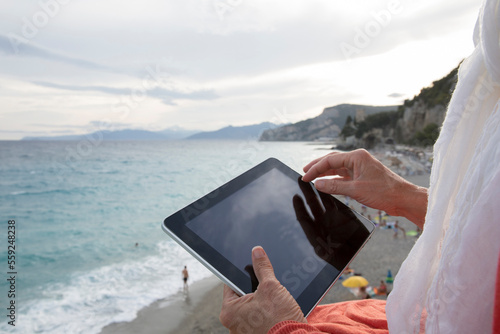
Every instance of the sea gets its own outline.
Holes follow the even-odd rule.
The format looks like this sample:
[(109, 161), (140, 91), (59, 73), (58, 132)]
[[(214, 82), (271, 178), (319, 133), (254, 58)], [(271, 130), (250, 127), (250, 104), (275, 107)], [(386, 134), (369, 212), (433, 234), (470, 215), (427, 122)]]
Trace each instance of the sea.
[(327, 153), (330, 146), (300, 142), (260, 142), (255, 140), (102, 141), (90, 139), (75, 141), (0, 141), (0, 333), (99, 333), (103, 327), (113, 322), (132, 321), (136, 316), (138, 311), (156, 301), (173, 295), (182, 290), (181, 270), (185, 265), (190, 269), (190, 283), (211, 276), (210, 272), (166, 235), (160, 227), (166, 217), (269, 157), (275, 157), (299, 172), (311, 160)]

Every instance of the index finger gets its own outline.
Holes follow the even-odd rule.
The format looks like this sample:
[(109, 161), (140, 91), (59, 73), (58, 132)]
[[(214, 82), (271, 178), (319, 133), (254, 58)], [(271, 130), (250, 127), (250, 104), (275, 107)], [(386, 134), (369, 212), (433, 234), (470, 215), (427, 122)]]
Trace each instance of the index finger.
[(310, 162), (305, 166), (303, 167), (303, 171), (307, 173), (310, 168), (319, 161), (331, 155), (334, 155), (340, 153), (340, 152), (335, 151), (337, 152), (333, 152), (329, 153), (328, 154), (321, 157), (315, 159)]
[(347, 154), (338, 152), (338, 153), (329, 155), (324, 157), (310, 166), (306, 173), (302, 178), (302, 181), (309, 182), (331, 170), (345, 169), (346, 168), (350, 169), (352, 166)]

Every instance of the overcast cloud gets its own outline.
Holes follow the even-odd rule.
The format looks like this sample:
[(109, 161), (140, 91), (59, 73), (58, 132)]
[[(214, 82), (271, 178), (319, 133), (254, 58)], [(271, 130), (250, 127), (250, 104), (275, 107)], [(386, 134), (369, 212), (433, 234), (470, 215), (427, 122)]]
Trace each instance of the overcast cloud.
[(117, 128), (130, 127), (155, 130), (176, 126), (192, 129), (211, 130), (228, 125), (245, 125), (274, 120), (279, 113), (282, 121), (293, 122), (318, 115), (326, 107), (342, 103), (355, 103), (379, 105), (399, 104), (447, 73), (473, 51), (472, 34), (481, 0), (410, 1), (348, 0), (282, 1), (210, 0), (200, 1), (146, 0), (139, 2), (124, 1), (66, 0), (0, 1), (0, 139), (19, 139), (25, 136), (84, 132), (100, 122), (114, 123)]

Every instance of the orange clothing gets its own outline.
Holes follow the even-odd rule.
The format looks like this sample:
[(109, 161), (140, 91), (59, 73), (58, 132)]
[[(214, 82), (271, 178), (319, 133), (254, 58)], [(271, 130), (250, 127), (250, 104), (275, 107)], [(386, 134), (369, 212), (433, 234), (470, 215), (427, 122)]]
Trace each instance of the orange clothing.
[(387, 334), (388, 330), (385, 312), (385, 301), (373, 299), (364, 300), (350, 301), (326, 305), (317, 306), (307, 318), (308, 324), (299, 323), (294, 321), (284, 321), (276, 324), (267, 334), (282, 334), (291, 333), (295, 334), (316, 333), (355, 334)]
[[(294, 321), (284, 321), (276, 324), (267, 334), (305, 334), (309, 333), (314, 334), (326, 333), (345, 334), (387, 334), (388, 330), (385, 312), (385, 301), (373, 299), (364, 300), (351, 301), (326, 305), (321, 305), (315, 308), (308, 318), (308, 324), (299, 323)], [(500, 334), (500, 255), (497, 267), (497, 273), (494, 312), (492, 328), (492, 334)], [(421, 321), (421, 332), (423, 332), (425, 327), (425, 316)]]
[(499, 257), (497, 269), (496, 288), (494, 311), (493, 320), (493, 334), (500, 334), (500, 254)]

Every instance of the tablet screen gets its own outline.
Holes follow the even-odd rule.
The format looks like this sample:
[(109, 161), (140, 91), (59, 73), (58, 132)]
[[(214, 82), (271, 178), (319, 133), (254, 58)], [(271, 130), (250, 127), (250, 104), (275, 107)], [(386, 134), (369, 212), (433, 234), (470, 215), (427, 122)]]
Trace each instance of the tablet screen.
[(269, 159), (165, 220), (164, 226), (171, 235), (211, 269), (228, 284), (239, 293), (251, 293), (259, 285), (252, 268), (251, 249), (259, 244), (265, 249), (273, 266), (277, 278), (289, 291), (307, 315), (327, 291), (373, 232), (373, 225), (332, 196), (318, 192), (311, 183), (302, 182), (300, 175), (275, 159)]
[[(211, 209), (206, 211), (188, 223), (187, 226), (217, 251), (224, 256), (247, 276), (252, 278), (247, 268), (251, 266), (251, 251), (254, 246), (259, 245), (265, 249), (273, 265), (276, 277), (282, 282), (290, 284), (289, 291), (296, 299), (324, 266), (323, 262), (319, 260), (298, 221), (293, 206), (293, 195), (301, 192), (297, 182), (291, 182), (290, 178), (276, 169), (272, 169), (218, 204)], [(217, 229), (206, 222), (217, 221)], [(234, 245), (238, 245), (238, 251), (234, 251)]]

